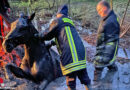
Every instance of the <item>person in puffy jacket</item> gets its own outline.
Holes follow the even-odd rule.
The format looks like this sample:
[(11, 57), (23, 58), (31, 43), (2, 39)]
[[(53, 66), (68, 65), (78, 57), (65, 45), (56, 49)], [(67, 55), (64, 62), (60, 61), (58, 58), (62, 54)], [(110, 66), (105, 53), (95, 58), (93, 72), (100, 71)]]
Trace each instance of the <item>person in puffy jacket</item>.
[(67, 76), (66, 77), (67, 85), (69, 90), (76, 90), (76, 77), (78, 77), (80, 79), (81, 83), (85, 85), (86, 89), (87, 90), (90, 84), (90, 80), (87, 73), (86, 68), (86, 57), (85, 48), (81, 39), (74, 25), (73, 21), (69, 18), (68, 17), (68, 6), (66, 5), (62, 5), (58, 10), (57, 15), (56, 13), (56, 18), (52, 21), (50, 25), (49, 32), (42, 37), (43, 40), (52, 40), (50, 39), (55, 38), (56, 40), (56, 44), (59, 52), (61, 56), (61, 62), (60, 64), (63, 75)]

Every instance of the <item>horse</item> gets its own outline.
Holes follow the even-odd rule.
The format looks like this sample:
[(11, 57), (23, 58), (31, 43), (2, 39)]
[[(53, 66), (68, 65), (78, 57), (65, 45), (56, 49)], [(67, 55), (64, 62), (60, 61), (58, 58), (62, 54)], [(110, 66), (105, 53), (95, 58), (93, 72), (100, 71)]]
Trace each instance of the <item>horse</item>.
[[(61, 70), (60, 68), (60, 64), (59, 60), (54, 57), (59, 57), (53, 50), (49, 50), (49, 47), (45, 44), (44, 40), (43, 42), (40, 38), (35, 37), (35, 35), (39, 33), (36, 29), (32, 23), (33, 18), (34, 20), (35, 14), (34, 12), (31, 16), (26, 16), (22, 14), (19, 17), (15, 22), (16, 22), (14, 29), (13, 29), (8, 33), (3, 42), (3, 47), (6, 52), (11, 53), (13, 49), (19, 45), (23, 44), (24, 46), (24, 50), (25, 54), (22, 60), (20, 67), (16, 66), (12, 64), (8, 64), (5, 66), (6, 76), (7, 79), (13, 80), (15, 76), (19, 78), (24, 78), (32, 81), (39, 84), (44, 81), (44, 87), (41, 89), (45, 89), (48, 84), (52, 81), (58, 77), (62, 76)], [(50, 51), (52, 52), (49, 52)]]

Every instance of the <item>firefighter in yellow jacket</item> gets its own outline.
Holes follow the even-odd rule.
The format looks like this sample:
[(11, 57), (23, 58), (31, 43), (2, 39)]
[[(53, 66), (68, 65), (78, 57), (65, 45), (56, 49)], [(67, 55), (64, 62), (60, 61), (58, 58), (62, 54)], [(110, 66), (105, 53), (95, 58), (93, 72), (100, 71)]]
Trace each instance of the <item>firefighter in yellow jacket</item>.
[(50, 39), (55, 38), (56, 40), (56, 44), (60, 54), (61, 54), (61, 67), (63, 75), (67, 76), (66, 77), (67, 85), (69, 90), (76, 90), (76, 77), (78, 77), (80, 79), (81, 83), (85, 85), (86, 89), (87, 90), (88, 90), (88, 86), (90, 85), (90, 80), (87, 73), (86, 68), (86, 59), (85, 48), (80, 37), (77, 32), (73, 22), (72, 20), (68, 18), (68, 6), (66, 5), (62, 5), (58, 10), (56, 17), (52, 22), (50, 25), (49, 31), (50, 32), (46, 34), (41, 38), (44, 40), (52, 40)]

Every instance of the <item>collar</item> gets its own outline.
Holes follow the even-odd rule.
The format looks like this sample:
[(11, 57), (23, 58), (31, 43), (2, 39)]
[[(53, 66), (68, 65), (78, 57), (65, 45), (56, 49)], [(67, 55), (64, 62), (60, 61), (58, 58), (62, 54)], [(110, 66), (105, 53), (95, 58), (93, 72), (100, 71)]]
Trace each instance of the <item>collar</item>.
[(68, 16), (64, 15), (56, 19), (64, 18), (64, 17), (68, 18)]
[(110, 15), (114, 13), (112, 9), (107, 16), (103, 18), (103, 22), (104, 21), (110, 16), (112, 16)]

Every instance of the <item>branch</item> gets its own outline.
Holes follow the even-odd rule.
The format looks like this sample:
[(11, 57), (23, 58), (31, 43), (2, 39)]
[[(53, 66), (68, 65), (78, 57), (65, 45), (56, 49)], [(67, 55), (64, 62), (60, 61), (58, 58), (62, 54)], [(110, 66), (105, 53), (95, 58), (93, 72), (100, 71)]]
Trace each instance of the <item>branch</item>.
[(125, 18), (126, 14), (130, 1), (130, 0), (129, 0), (127, 4), (127, 5), (123, 18), (121, 22), (120, 26), (122, 26)]
[(130, 28), (130, 24), (129, 26), (120, 36), (120, 38), (122, 38)]

